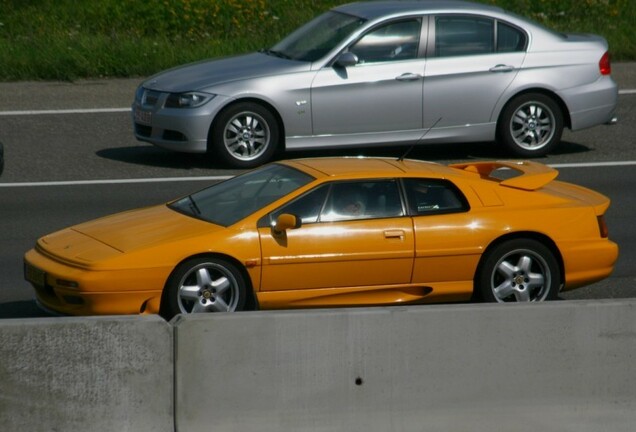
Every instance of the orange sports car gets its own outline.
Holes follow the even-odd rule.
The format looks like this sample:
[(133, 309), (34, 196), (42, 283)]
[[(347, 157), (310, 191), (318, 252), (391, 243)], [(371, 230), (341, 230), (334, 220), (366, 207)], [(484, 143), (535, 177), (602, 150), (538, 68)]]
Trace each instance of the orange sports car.
[(610, 275), (618, 255), (618, 246), (609, 239), (604, 217), (610, 199), (592, 190), (556, 180), (557, 171), (545, 165), (527, 161), (471, 162), (447, 166), (428, 162), (382, 158), (316, 158), (275, 162), (166, 204), (130, 211), (83, 223), (40, 238), (25, 256), (25, 277), (34, 286), (38, 303), (45, 309), (72, 315), (158, 313), (168, 319), (180, 313), (316, 307), (411, 304), (475, 300), (491, 302), (539, 301), (556, 298), (560, 292), (592, 283)]

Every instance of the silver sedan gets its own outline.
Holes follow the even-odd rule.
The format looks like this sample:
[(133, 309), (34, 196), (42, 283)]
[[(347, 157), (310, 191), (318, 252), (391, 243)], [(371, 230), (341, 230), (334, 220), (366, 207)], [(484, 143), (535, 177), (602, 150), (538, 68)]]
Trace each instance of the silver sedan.
[(545, 155), (559, 143), (564, 126), (574, 130), (614, 122), (618, 91), (612, 77), (607, 41), (598, 35), (561, 34), (497, 7), (462, 1), (370, 1), (343, 5), (318, 16), (269, 49), (245, 55), (204, 61), (161, 72), (140, 84), (131, 110), (136, 138), (179, 152), (214, 153), (220, 162), (236, 168), (250, 168), (268, 161), (277, 151), (341, 147), (495, 141), (506, 147), (512, 155), (525, 158)]

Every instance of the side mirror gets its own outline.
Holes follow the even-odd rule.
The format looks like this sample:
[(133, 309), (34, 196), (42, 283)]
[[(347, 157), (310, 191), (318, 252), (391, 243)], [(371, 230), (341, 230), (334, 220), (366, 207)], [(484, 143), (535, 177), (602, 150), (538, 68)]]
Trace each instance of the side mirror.
[(289, 229), (296, 229), (301, 227), (302, 223), (301, 219), (295, 215), (291, 214), (283, 213), (278, 216), (276, 220), (275, 226), (273, 227), (273, 231), (278, 234), (279, 234)]
[(335, 65), (343, 67), (346, 67), (353, 66), (357, 64), (359, 60), (358, 58), (354, 53), (350, 52), (343, 52), (336, 60)]

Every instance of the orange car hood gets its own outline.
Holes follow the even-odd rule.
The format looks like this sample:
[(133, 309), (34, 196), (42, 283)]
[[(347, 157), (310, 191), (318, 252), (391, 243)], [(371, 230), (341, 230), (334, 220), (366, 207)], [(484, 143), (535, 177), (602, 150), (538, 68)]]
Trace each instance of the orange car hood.
[(71, 228), (67, 228), (45, 236), (38, 240), (37, 246), (41, 252), (53, 257), (57, 260), (61, 260), (68, 263), (86, 265), (98, 261), (121, 255), (121, 252), (109, 246), (87, 236), (77, 232)]
[(170, 209), (165, 204), (152, 207), (134, 210), (105, 217), (77, 225), (71, 228), (74, 230), (122, 252), (128, 252), (162, 243), (167, 243), (194, 236), (208, 234), (223, 229), (223, 227), (207, 222), (186, 216)]

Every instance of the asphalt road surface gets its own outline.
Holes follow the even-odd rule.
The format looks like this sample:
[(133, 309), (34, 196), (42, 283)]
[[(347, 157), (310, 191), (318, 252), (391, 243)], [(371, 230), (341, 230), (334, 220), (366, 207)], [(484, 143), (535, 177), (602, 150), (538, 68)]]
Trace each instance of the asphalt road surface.
[[(138, 79), (128, 80), (85, 81), (73, 83), (0, 83), (0, 142), (4, 143), (5, 167), (0, 179), (0, 318), (46, 316), (33, 303), (33, 291), (22, 275), (22, 257), (39, 236), (76, 223), (122, 210), (163, 202), (206, 186), (222, 177), (233, 175), (240, 171), (223, 169), (204, 156), (172, 153), (135, 140), (132, 135), (129, 109)], [(633, 140), (636, 135), (636, 64), (615, 64), (614, 76), (621, 90), (618, 113), (619, 123), (614, 126), (602, 126), (574, 133), (565, 131), (563, 145), (554, 153), (539, 161), (558, 167), (560, 178), (598, 190), (613, 199), (607, 218), (611, 237), (622, 249), (614, 274), (605, 281), (561, 295), (565, 299), (591, 299), (636, 297), (636, 151)], [(409, 157), (446, 163), (474, 159), (508, 158), (492, 143), (419, 146), (409, 153)], [(302, 157), (318, 155), (363, 155), (400, 156), (406, 148), (288, 153), (285, 157)]]

